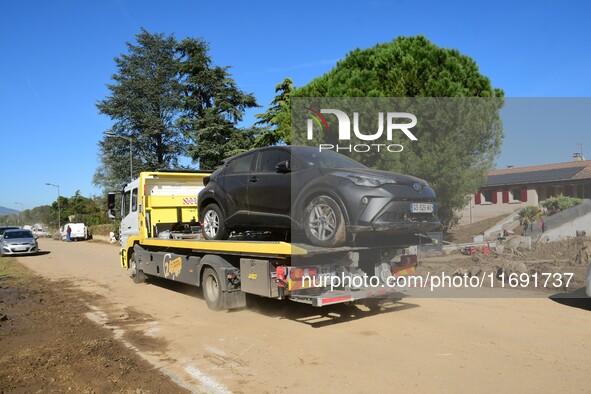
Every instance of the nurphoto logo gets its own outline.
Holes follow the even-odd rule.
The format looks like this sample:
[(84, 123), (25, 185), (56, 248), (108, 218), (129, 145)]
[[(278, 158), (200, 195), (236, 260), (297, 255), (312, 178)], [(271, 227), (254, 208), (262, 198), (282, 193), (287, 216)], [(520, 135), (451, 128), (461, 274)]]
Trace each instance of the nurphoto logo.
[[(334, 115), (338, 123), (338, 141), (351, 141), (351, 130), (352, 128), (355, 137), (362, 141), (376, 141), (383, 137), (385, 128), (386, 139), (389, 143), (392, 141), (394, 133), (401, 131), (410, 141), (418, 141), (417, 137), (409, 130), (418, 124), (416, 116), (410, 113), (402, 112), (378, 112), (377, 117), (377, 131), (367, 134), (361, 132), (359, 124), (359, 112), (353, 112), (353, 120), (351, 128), (351, 120), (347, 113), (338, 109), (323, 109), (317, 110), (305, 107), (311, 114), (307, 121), (307, 140), (314, 140), (314, 124), (319, 129), (328, 132), (332, 132), (326, 119), (323, 114), (327, 114)], [(373, 143), (351, 144), (346, 145), (336, 144), (322, 143), (318, 145), (319, 151), (326, 150), (357, 152), (368, 152), (372, 150), (393, 152), (397, 153), (403, 151), (404, 147), (400, 144)], [(401, 120), (407, 120), (407, 122), (401, 122)]]

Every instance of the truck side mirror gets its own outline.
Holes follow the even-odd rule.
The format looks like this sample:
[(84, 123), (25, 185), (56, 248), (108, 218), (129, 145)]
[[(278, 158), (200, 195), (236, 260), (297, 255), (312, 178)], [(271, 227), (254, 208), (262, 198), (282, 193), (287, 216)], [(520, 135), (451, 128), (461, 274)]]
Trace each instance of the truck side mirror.
[(287, 160), (279, 162), (276, 166), (276, 170), (279, 172), (284, 173), (289, 173), (290, 171), (290, 161), (288, 160)]
[(116, 219), (115, 210), (115, 198), (117, 193), (113, 192), (109, 192), (107, 198), (107, 214), (110, 219)]

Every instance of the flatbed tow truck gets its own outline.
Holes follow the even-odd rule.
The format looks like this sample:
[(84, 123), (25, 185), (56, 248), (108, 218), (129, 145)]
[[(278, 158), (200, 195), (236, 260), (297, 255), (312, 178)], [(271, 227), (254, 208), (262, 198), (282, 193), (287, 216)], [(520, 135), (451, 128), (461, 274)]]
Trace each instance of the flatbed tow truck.
[[(287, 299), (319, 307), (338, 303), (359, 302), (369, 304), (377, 299), (403, 297), (402, 288), (393, 287), (387, 278), (411, 274), (417, 264), (417, 256), (400, 247), (363, 247), (347, 246), (336, 248), (321, 248), (305, 244), (277, 241), (258, 240), (250, 234), (243, 235), (241, 239), (222, 241), (206, 240), (201, 237), (197, 211), (197, 195), (203, 186), (203, 179), (210, 173), (194, 172), (159, 171), (142, 173), (125, 187), (121, 193), (120, 260), (122, 267), (131, 271), (131, 276), (137, 284), (151, 277), (158, 277), (203, 288), (203, 294), (209, 309), (218, 310), (246, 307), (246, 293), (270, 298)], [(108, 193), (109, 217), (114, 217), (116, 193)]]

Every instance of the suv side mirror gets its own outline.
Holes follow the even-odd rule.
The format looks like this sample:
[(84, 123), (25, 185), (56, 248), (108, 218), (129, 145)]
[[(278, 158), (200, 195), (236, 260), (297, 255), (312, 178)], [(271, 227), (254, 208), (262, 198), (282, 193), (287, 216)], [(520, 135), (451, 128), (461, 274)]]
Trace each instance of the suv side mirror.
[(290, 171), (290, 162), (289, 160), (285, 160), (285, 161), (280, 162), (276, 165), (276, 169), (278, 172), (285, 173), (289, 173)]

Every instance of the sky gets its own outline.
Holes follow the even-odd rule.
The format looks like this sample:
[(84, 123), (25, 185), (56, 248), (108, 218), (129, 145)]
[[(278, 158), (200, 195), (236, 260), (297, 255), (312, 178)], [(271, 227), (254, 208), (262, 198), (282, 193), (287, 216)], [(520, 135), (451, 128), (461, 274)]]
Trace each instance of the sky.
[[(173, 34), (178, 38), (201, 37), (210, 43), (210, 55), (216, 65), (231, 66), (230, 71), (241, 90), (254, 94), (262, 108), (247, 112), (243, 125), (253, 124), (255, 113), (264, 111), (274, 96), (274, 87), (286, 77), (292, 78), (295, 86), (302, 86), (328, 71), (351, 50), (390, 41), (399, 36), (424, 35), (438, 46), (456, 49), (475, 60), (482, 74), (490, 78), (493, 86), (504, 90), (506, 98), (516, 98), (515, 105), (535, 106), (536, 100), (520, 98), (567, 98), (565, 108), (578, 107), (577, 121), (564, 122), (565, 116), (552, 111), (528, 111), (535, 123), (508, 116), (502, 150), (496, 162), (498, 168), (570, 161), (580, 142), (591, 159), (591, 127), (583, 115), (589, 113), (591, 92), (591, 1), (434, 1), (400, 0), (278, 2), (113, 0), (89, 1), (60, 0), (48, 1), (6, 0), (0, 4), (0, 166), (0, 206), (19, 210), (52, 203), (57, 198), (57, 188), (45, 185), (52, 183), (60, 186), (60, 195), (70, 197), (78, 190), (85, 196), (99, 195), (102, 191), (92, 185), (92, 177), (99, 163), (97, 143), (114, 122), (98, 113), (95, 104), (109, 94), (106, 85), (116, 70), (113, 58), (126, 52), (126, 42), (133, 42), (142, 27), (153, 33)], [(554, 101), (544, 101), (546, 109)]]

